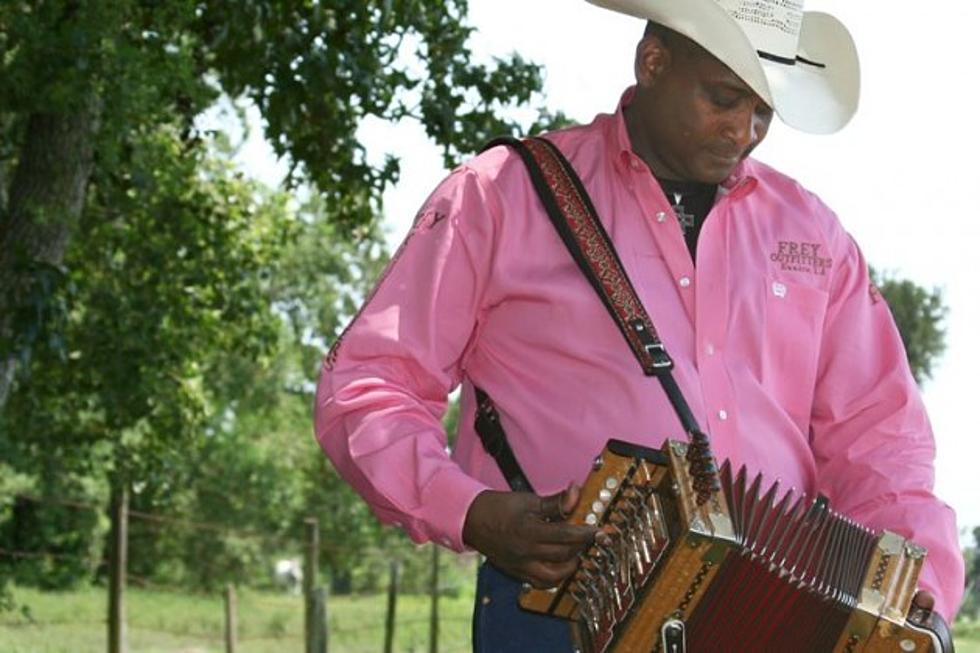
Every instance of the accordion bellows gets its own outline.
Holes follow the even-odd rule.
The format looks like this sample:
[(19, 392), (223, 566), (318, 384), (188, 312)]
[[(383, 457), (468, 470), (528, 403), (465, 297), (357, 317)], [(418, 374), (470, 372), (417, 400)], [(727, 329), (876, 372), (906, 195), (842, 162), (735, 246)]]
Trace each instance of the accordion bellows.
[(907, 619), (926, 550), (891, 532), (874, 533), (833, 511), (823, 497), (811, 498), (764, 485), (761, 476), (748, 479), (744, 468), (735, 474), (727, 463), (719, 471), (721, 489), (699, 502), (683, 442), (668, 441), (660, 451), (612, 440), (595, 462), (571, 522), (598, 525), (603, 532), (582, 556), (577, 572), (560, 587), (549, 590), (526, 589), (521, 598), (522, 608), (574, 620), (582, 649), (590, 653), (757, 651), (880, 652), (910, 653), (943, 650), (936, 636)]

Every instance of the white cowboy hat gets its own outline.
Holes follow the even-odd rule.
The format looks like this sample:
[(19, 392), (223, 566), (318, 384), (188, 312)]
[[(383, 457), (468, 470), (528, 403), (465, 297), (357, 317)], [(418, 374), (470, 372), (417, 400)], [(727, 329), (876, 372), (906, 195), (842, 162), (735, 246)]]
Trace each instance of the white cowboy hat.
[(857, 109), (860, 92), (860, 72), (857, 52), (852, 38), (843, 24), (829, 14), (803, 11), (804, 0), (587, 0), (596, 5), (658, 23), (691, 39), (728, 66), (769, 105), (787, 125), (808, 133), (825, 134), (836, 132), (846, 125)]

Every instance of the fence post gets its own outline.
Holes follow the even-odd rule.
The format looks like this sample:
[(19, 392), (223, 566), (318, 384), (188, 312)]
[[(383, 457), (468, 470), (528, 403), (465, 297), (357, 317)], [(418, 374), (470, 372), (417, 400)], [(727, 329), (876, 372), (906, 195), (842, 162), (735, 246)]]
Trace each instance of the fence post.
[(314, 605), (313, 642), (314, 650), (318, 653), (327, 653), (328, 649), (327, 606), (327, 590), (323, 587), (318, 587), (314, 592)]
[(399, 562), (393, 559), (390, 564), (390, 573), (385, 630), (384, 653), (392, 653), (395, 627), (396, 609), (396, 604), (399, 580)]
[(440, 547), (433, 543), (432, 545), (432, 565), (430, 583), (431, 606), (430, 609), (430, 626), (429, 653), (438, 653), (438, 642), (439, 620), (438, 610), (439, 590), (439, 559)]
[(237, 611), (235, 590), (233, 584), (228, 584), (225, 591), (225, 643), (226, 653), (236, 653), (237, 647)]
[(111, 523), (109, 555), (108, 653), (127, 653), (125, 608), (124, 599), (126, 580), (128, 529), (128, 490), (124, 482), (117, 480), (113, 485), (110, 507), (110, 517)]
[(326, 600), (324, 591), (317, 587), (317, 577), (319, 565), (318, 557), (319, 551), (319, 527), (317, 518), (310, 517), (305, 520), (306, 528), (306, 544), (303, 582), (304, 586), (305, 614), (304, 622), (306, 646), (305, 653), (325, 653), (327, 644), (326, 623)]

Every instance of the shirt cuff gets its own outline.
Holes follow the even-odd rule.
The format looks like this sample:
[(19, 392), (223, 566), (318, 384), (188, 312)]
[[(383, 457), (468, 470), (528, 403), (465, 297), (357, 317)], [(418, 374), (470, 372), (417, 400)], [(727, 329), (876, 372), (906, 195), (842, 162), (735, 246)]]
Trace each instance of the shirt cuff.
[(447, 468), (432, 478), (423, 491), (422, 504), (425, 508), (420, 517), (425, 524), (429, 539), (458, 552), (470, 550), (463, 542), (463, 528), (468, 510), (477, 495), (491, 488), (469, 476), (457, 468)]

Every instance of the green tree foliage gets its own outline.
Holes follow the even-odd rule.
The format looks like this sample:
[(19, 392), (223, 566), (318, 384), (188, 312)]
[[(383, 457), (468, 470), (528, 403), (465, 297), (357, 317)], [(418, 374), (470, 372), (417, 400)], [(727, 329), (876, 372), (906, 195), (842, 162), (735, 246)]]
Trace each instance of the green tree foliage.
[[(176, 454), (192, 442), (211, 414), (211, 394), (205, 384), (205, 365), (215, 352), (232, 351), (259, 361), (274, 345), (279, 325), (266, 298), (265, 285), (276, 269), (274, 254), (280, 241), (289, 237), (290, 222), (278, 212), (275, 202), (263, 202), (253, 185), (239, 178), (224, 164), (209, 160), (204, 151), (187, 153), (176, 136), (163, 129), (147, 134), (126, 177), (143, 179), (137, 183), (96, 183), (80, 228), (82, 247), (73, 247), (68, 255), (69, 282), (57, 291), (68, 309), (63, 330), (64, 347), (39, 347), (23, 372), (22, 386), (1, 418), (0, 440), (26, 468), (36, 472), (44, 498), (79, 497), (65, 481), (73, 467), (81, 474), (111, 471), (120, 483), (140, 482), (158, 490), (170, 488), (184, 470), (183, 459)], [(14, 525), (23, 533), (30, 514), (22, 514)], [(56, 554), (79, 554), (78, 549), (56, 550)]]
[[(90, 179), (93, 158), (104, 179), (131, 167), (133, 139), (159, 124), (171, 124), (189, 146), (197, 143), (192, 121), (220, 93), (253, 99), (265, 117), (268, 140), (294, 164), (289, 180), (294, 186), (309, 181), (324, 201), (329, 220), (343, 227), (345, 238), (358, 229), (367, 235), (380, 211), (381, 192), (397, 178), (398, 162), (390, 156), (380, 168), (369, 164), (355, 133), (368, 115), (387, 120), (417, 117), (450, 161), (499, 133), (517, 131), (516, 123), (502, 119), (501, 107), (528, 100), (541, 86), (539, 68), (515, 56), (488, 66), (471, 63), (465, 43), (472, 29), (465, 25), (466, 0), (431, 2), (423, 0), (203, 2), (146, 3), (135, 0), (46, 0), (42, 2), (14, 1), (0, 4), (0, 196), (8, 198), (0, 208), (0, 314), (6, 315), (0, 326), (0, 406), (13, 378), (13, 361), (28, 354), (47, 312), (45, 276), (49, 267), (59, 267), (79, 217), (81, 196)], [(9, 193), (12, 178), (31, 193)]]
[[(525, 103), (540, 88), (539, 68), (514, 57), (485, 66), (469, 61), (464, 2), (373, 1), (365, 2), (141, 2), (134, 0), (13, 2), (0, 3), (0, 411), (20, 367), (19, 386), (0, 418), (2, 458), (42, 499), (64, 495), (106, 503), (107, 481), (132, 484), (134, 510), (174, 510), (274, 532), (298, 521), (296, 504), (315, 496), (326, 471), (309, 434), (308, 413), (316, 360), (341, 323), (351, 316), (383, 259), (375, 224), (384, 187), (398, 177), (395, 159), (373, 168), (355, 134), (365, 117), (420, 119), (449, 162), (494, 134), (518, 129), (500, 110), (513, 102)], [(269, 140), (293, 165), (289, 182), (312, 197), (297, 213), (282, 195), (270, 195), (232, 174), (194, 120), (222, 94), (252, 99), (263, 114)], [(4, 537), (17, 535), (26, 546), (42, 542), (67, 555), (85, 556), (105, 526), (104, 519), (72, 520), (45, 507), (4, 504)], [(212, 538), (214, 557), (188, 548), (175, 531), (153, 541), (169, 548), (207, 584), (257, 553), (231, 538)], [(159, 565), (135, 555), (133, 565), (146, 574), (160, 573)], [(44, 536), (59, 529), (80, 536), (64, 544)]]
[(904, 343), (911, 368), (916, 381), (920, 383), (931, 377), (935, 363), (945, 350), (945, 330), (943, 324), (948, 310), (943, 301), (942, 294), (939, 289), (928, 290), (909, 280), (873, 272), (872, 276), (886, 300), (895, 320)]
[[(471, 61), (466, 43), (473, 29), (465, 24), (466, 0), (376, 0), (364, 2), (209, 2), (199, 19), (200, 32), (224, 89), (232, 96), (246, 95), (258, 105), (268, 123), (267, 135), (279, 155), (287, 155), (321, 191), (330, 217), (348, 229), (371, 224), (379, 212), (381, 191), (397, 178), (398, 162), (390, 157), (379, 169), (367, 163), (364, 149), (356, 138), (356, 129), (367, 115), (393, 122), (408, 117), (420, 120), (431, 138), (443, 149), (447, 165), (452, 165), (463, 154), (473, 152), (494, 135), (519, 131), (516, 123), (504, 119), (504, 108), (515, 103), (526, 104), (541, 87), (540, 69), (515, 55), (486, 66)], [(554, 118), (542, 111), (540, 124), (547, 124)]]
[(964, 554), (966, 565), (966, 590), (960, 612), (961, 617), (976, 620), (980, 619), (980, 527), (975, 527), (972, 532), (974, 542), (972, 546), (965, 549)]

